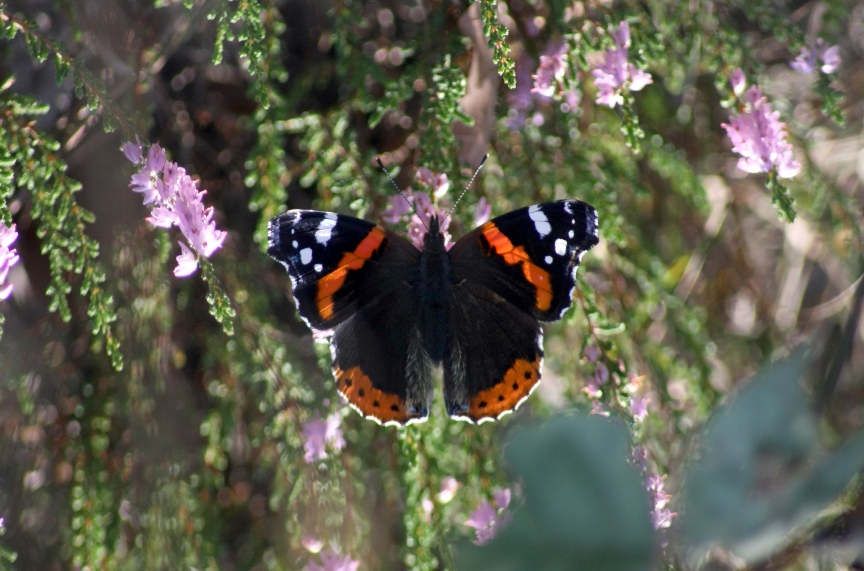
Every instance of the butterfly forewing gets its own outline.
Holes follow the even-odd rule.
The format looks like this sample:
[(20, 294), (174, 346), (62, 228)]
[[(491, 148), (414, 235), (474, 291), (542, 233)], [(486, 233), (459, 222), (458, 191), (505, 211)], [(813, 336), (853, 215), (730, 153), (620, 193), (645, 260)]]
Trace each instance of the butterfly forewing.
[[(269, 224), (269, 255), (284, 265), (291, 278), (294, 298), (300, 315), (313, 330), (330, 331), (354, 313), (358, 306), (388, 294), (403, 276), (405, 269), (421, 255), (410, 243), (379, 226), (357, 218), (326, 212), (303, 210), (292, 210), (276, 217)], [(381, 265), (380, 261), (386, 251), (390, 263)], [(400, 262), (403, 266), (403, 273), (398, 272)]]
[(596, 211), (588, 204), (575, 200), (561, 200), (518, 209), (493, 219), (473, 231), (458, 241), (450, 251), (456, 281), (466, 279), (485, 286), (517, 307), (543, 321), (556, 321), (570, 305), (575, 281), (574, 273), (583, 253), (599, 243)]

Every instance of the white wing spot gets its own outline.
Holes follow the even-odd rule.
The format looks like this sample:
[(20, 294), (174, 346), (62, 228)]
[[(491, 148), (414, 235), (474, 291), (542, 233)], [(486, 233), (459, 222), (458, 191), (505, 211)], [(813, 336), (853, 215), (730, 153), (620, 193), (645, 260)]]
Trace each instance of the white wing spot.
[(295, 249), (298, 248), (298, 243), (295, 239), (293, 242), (292, 240), (292, 245)]
[(568, 237), (571, 239), (573, 239), (575, 235), (575, 232), (571, 229), (568, 233)]
[(332, 213), (326, 213), (324, 219), (319, 224), (315, 233), (316, 241), (320, 244), (325, 244), (332, 238), (332, 228), (336, 226), (336, 215)]
[(312, 252), (311, 248), (306, 247), (300, 251), (301, 263), (305, 265), (309, 264), (312, 259)]
[(548, 256), (545, 256), (544, 260), (546, 264), (552, 264), (553, 260), (553, 258), (552, 257), (547, 255)]
[(322, 264), (315, 264), (314, 266), (314, 270), (318, 273), (320, 273), (323, 269), (323, 268)]
[(532, 205), (528, 210), (529, 216), (534, 223), (535, 228), (541, 239), (551, 232), (551, 226), (546, 216), (539, 207), (539, 205)]
[(556, 239), (554, 246), (555, 247), (555, 251), (557, 255), (562, 256), (566, 253), (567, 249), (567, 244), (565, 240), (561, 239)]
[(567, 201), (565, 202), (564, 203), (563, 208), (568, 214), (572, 214), (572, 207), (571, 209), (572, 203), (573, 202)]

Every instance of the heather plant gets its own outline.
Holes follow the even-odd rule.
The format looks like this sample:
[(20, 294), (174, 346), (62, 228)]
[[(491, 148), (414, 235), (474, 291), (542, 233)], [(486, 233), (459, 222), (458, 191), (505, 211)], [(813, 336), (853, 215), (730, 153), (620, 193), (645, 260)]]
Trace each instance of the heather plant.
[[(66, 3), (0, 1), (0, 569), (632, 569), (841, 569), (864, 564), (860, 548), (861, 470), (863, 463), (860, 314), (864, 302), (861, 197), (862, 8), (851, 1), (788, 5), (765, 2), (378, 2), (74, 0)], [(545, 328), (543, 382), (517, 412), (479, 426), (448, 419), (439, 390), (428, 421), (401, 428), (377, 425), (349, 408), (337, 393), (325, 339), (314, 338), (296, 314), (288, 274), (267, 256), (267, 220), (288, 208), (313, 208), (358, 216), (393, 229), (419, 246), (432, 216), (452, 213), (441, 228), (448, 244), (487, 220), (519, 207), (560, 198), (582, 199), (598, 210), (600, 243), (582, 258), (573, 305), (562, 320)]]

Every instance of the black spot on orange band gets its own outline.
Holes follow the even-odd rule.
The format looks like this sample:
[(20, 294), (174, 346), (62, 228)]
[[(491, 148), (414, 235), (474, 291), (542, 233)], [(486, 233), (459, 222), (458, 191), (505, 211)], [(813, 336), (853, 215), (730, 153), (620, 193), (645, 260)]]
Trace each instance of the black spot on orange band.
[(532, 262), (529, 255), (525, 251), (523, 246), (516, 247), (498, 228), (493, 222), (487, 222), (481, 228), (481, 232), (495, 253), (503, 258), (508, 265), (521, 264), (523, 274), (526, 280), (533, 285), (536, 290), (536, 297), (535, 306), (540, 311), (547, 311), (551, 305), (553, 295), (549, 273)]
[(385, 231), (380, 227), (374, 227), (358, 245), (354, 251), (345, 253), (335, 269), (317, 282), (317, 291), (316, 302), (320, 317), (325, 320), (333, 317), (333, 296), (344, 284), (350, 270), (359, 270), (367, 260), (371, 258), (382, 243), (386, 236)]
[(352, 367), (345, 371), (334, 365), (334, 372), (339, 390), (352, 406), (363, 415), (374, 419), (382, 423), (394, 423), (403, 424), (412, 418), (407, 411), (404, 400), (395, 394), (385, 392), (373, 386), (369, 377), (363, 372), (359, 366)]
[(540, 379), (540, 356), (532, 361), (524, 359), (517, 359), (500, 382), (487, 389), (481, 391), (470, 399), (469, 408), (467, 415), (475, 422), (486, 418), (498, 418), (502, 414), (514, 409), (529, 395)]

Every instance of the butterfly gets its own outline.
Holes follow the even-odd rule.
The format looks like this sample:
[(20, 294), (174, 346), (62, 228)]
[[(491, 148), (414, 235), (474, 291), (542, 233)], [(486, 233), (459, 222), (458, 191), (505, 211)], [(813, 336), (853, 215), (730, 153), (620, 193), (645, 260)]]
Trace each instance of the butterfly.
[(576, 269), (584, 253), (599, 243), (597, 212), (592, 206), (577, 200), (560, 200), (520, 208), (490, 220), (462, 237), (448, 250), (436, 216), (431, 217), (421, 250), (399, 235), (373, 223), (355, 217), (314, 210), (290, 210), (270, 220), (268, 254), (288, 270), (299, 315), (313, 331), (330, 337), (332, 367), (338, 390), (359, 413), (382, 424), (402, 425), (427, 419), (434, 395), (433, 372), (439, 364), (443, 369), (443, 393), (447, 412), (454, 418), (476, 422), (496, 419), (518, 407), (540, 382), (543, 355), (541, 322), (557, 321), (571, 304)]

